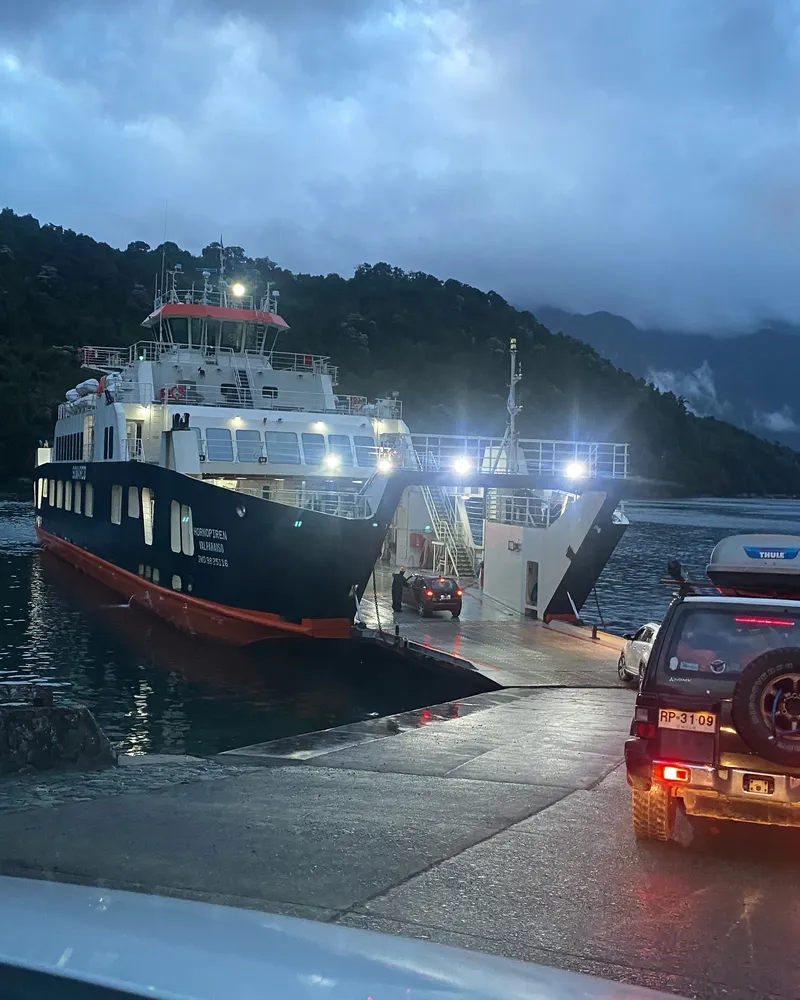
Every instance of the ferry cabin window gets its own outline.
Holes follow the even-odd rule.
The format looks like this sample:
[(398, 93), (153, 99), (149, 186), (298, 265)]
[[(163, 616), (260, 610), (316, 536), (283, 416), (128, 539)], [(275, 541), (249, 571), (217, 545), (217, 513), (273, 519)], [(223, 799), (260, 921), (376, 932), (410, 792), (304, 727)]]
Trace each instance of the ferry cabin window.
[(296, 433), (288, 432), (276, 432), (268, 431), (264, 434), (268, 461), (273, 464), (300, 465), (300, 457), (298, 437)]
[(357, 466), (362, 467), (374, 467), (377, 463), (377, 451), (375, 441), (372, 436), (361, 436), (355, 435), (354, 440)]
[(190, 556), (194, 556), (194, 543), (192, 513), (191, 507), (182, 504), (181, 509), (181, 546), (184, 554)]
[(236, 436), (238, 461), (243, 462), (258, 462), (262, 452), (261, 443), (261, 435), (259, 431), (255, 430), (236, 430)]
[(138, 488), (133, 486), (128, 488), (128, 516), (131, 518), (139, 518), (140, 516), (139, 495)]
[(313, 465), (321, 465), (324, 460), (326, 452), (325, 439), (324, 434), (312, 433), (302, 433), (302, 439), (303, 451), (306, 464)]
[(49, 502), (50, 506), (55, 506), (56, 500), (56, 488), (54, 480), (49, 480)]
[(86, 517), (93, 517), (94, 495), (94, 491), (93, 484), (89, 483), (86, 483), (85, 490), (85, 498), (84, 513)]
[(241, 334), (241, 328), (242, 324), (234, 322), (223, 322), (221, 325), (221, 333), (220, 346), (224, 348), (231, 348), (235, 351), (240, 350)]
[(82, 484), (79, 480), (74, 483), (74, 502), (73, 509), (76, 514), (81, 514), (82, 510)]
[(113, 425), (108, 427), (104, 428), (104, 444), (103, 459), (113, 459), (114, 455), (114, 429)]
[(37, 482), (37, 507), (41, 509), (43, 497), (46, 491), (46, 480), (39, 478)]
[(48, 495), (48, 480), (44, 478), (43, 482), (43, 486), (42, 497), (47, 499)]
[(68, 480), (65, 484), (65, 493), (64, 506), (66, 510), (71, 511), (72, 509), (72, 482)]
[(153, 528), (154, 506), (154, 499), (152, 490), (148, 488), (142, 488), (142, 514), (144, 537), (145, 545), (153, 546)]
[(111, 522), (118, 525), (121, 524), (122, 512), (122, 486), (113, 484), (111, 492)]
[(331, 452), (339, 457), (342, 466), (353, 466), (353, 457), (350, 438), (348, 435), (335, 435), (331, 434), (328, 439)]
[(208, 427), (206, 431), (207, 459), (212, 462), (231, 462), (234, 460), (231, 433), (227, 428), (216, 428)]
[(56, 506), (59, 508), (63, 508), (63, 481), (57, 481), (57, 495)]
[(170, 538), (171, 550), (175, 553), (181, 553), (181, 517), (180, 504), (173, 500), (170, 507)]

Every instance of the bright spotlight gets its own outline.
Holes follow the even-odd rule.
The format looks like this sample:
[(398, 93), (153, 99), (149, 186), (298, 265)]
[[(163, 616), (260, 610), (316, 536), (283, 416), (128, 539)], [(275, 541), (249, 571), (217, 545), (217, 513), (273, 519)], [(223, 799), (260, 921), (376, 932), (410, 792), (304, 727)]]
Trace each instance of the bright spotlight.
[(576, 460), (567, 463), (563, 471), (568, 479), (579, 479), (587, 477), (587, 469), (585, 463)]
[(239, 282), (237, 282), (232, 285), (231, 290), (232, 294), (239, 299), (245, 295), (246, 289), (244, 285)]
[(471, 470), (472, 466), (470, 460), (466, 457), (462, 456), (455, 459), (452, 466), (454, 471), (459, 475), (467, 475)]
[(378, 471), (382, 473), (388, 473), (392, 471), (393, 465), (392, 460), (386, 457), (383, 457), (378, 460), (377, 467)]
[(325, 467), (330, 470), (334, 470), (338, 469), (341, 463), (340, 455), (331, 453), (325, 456), (324, 463)]

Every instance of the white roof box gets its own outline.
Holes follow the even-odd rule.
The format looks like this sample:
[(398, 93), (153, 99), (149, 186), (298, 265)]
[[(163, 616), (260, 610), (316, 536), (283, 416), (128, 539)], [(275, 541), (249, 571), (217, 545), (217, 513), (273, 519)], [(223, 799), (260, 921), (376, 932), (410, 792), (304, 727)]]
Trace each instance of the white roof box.
[(714, 547), (706, 572), (713, 584), (723, 593), (741, 596), (774, 596), (779, 597), (800, 596), (800, 536), (773, 534), (753, 534), (732, 536), (721, 541)]

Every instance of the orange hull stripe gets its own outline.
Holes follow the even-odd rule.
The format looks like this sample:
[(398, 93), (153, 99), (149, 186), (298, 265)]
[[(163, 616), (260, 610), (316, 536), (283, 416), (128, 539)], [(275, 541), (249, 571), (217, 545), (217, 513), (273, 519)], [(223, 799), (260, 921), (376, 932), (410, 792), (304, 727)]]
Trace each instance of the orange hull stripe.
[(285, 622), (277, 615), (226, 606), (168, 589), (138, 576), (38, 527), (37, 534), (43, 547), (120, 593), (128, 597), (185, 631), (241, 645), (261, 639), (293, 636), (325, 638), (350, 638), (352, 625), (349, 619), (303, 619), (300, 624)]

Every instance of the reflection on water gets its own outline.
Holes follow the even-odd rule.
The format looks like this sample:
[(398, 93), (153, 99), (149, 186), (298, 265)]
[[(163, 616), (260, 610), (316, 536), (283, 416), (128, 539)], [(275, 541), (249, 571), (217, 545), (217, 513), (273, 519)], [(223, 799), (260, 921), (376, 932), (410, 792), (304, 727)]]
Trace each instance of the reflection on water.
[(367, 647), (355, 651), (350, 643), (295, 640), (263, 643), (246, 651), (191, 639), (138, 607), (120, 605), (118, 596), (36, 546), (31, 505), (0, 500), (0, 605), (4, 626), (0, 634), (0, 674), (12, 672), (70, 681), (70, 698), (90, 706), (110, 739), (124, 752), (208, 753), (325, 728), (448, 700), (464, 693), (463, 686), (403, 662), (401, 669), (390, 652)]
[(661, 621), (675, 589), (657, 582), (665, 575), (666, 560), (678, 558), (694, 579), (705, 579), (705, 568), (714, 545), (723, 538), (732, 534), (760, 532), (800, 534), (800, 500), (699, 499), (675, 501), (627, 503), (626, 510), (632, 522), (598, 582), (597, 603), (591, 595), (582, 613), (585, 619), (599, 624), (602, 619), (614, 632), (623, 632), (652, 620)]

